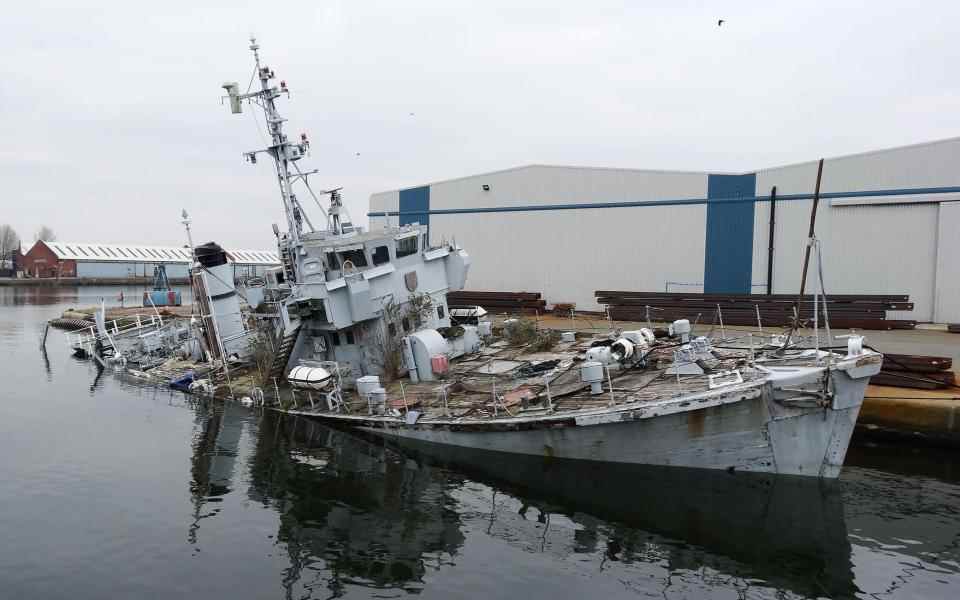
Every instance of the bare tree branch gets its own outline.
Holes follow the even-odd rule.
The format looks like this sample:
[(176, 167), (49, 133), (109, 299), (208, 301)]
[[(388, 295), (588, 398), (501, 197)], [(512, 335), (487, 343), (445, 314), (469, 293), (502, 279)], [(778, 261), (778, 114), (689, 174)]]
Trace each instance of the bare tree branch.
[(17, 249), (20, 243), (19, 236), (11, 226), (7, 224), (0, 224), (0, 268), (6, 268), (6, 261), (10, 260), (10, 254)]
[(54, 232), (49, 226), (43, 225), (36, 233), (34, 236), (35, 241), (40, 241), (51, 242), (56, 241), (56, 236)]

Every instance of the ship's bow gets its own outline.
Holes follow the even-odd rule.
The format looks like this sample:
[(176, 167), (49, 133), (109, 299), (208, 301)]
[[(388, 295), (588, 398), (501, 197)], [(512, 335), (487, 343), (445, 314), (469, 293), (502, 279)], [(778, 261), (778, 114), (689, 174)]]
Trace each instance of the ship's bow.
[(861, 355), (840, 360), (828, 366), (771, 369), (770, 420), (767, 425), (767, 430), (778, 474), (835, 478), (839, 476), (870, 377), (879, 372), (883, 356), (872, 351)]

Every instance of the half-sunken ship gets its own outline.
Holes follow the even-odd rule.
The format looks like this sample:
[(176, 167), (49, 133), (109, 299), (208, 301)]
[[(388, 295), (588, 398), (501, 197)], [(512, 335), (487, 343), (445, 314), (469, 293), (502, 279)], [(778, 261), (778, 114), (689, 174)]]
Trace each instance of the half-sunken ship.
[[(337, 190), (313, 193), (308, 180), (315, 171), (302, 171), (297, 164), (310, 150), (306, 135), (290, 141), (275, 102), (289, 90), (261, 60), (253, 40), (257, 89), (243, 94), (236, 83), (223, 84), (233, 113), (240, 113), (245, 102), (262, 108), (271, 142), (269, 148), (245, 154), (252, 163), (263, 152), (274, 160), (287, 227), (284, 233), (274, 226), (283, 266), (268, 274), (266, 289), (276, 343), (272, 374), (281, 410), (395, 439), (398, 443), (445, 445), (474, 450), (612, 463), (628, 463), (828, 477), (839, 475), (869, 378), (880, 369), (882, 355), (864, 347), (861, 336), (849, 336), (843, 349), (804, 348), (796, 336), (711, 339), (693, 336), (688, 320), (675, 321), (666, 333), (647, 327), (588, 336), (543, 330), (533, 321), (515, 318), (495, 325), (479, 310), (447, 306), (446, 293), (464, 288), (470, 264), (468, 253), (453, 241), (437, 242), (425, 226), (415, 223), (368, 232), (350, 222)], [(310, 221), (295, 190), (305, 190), (319, 206), (322, 195), (330, 198), (320, 227)]]

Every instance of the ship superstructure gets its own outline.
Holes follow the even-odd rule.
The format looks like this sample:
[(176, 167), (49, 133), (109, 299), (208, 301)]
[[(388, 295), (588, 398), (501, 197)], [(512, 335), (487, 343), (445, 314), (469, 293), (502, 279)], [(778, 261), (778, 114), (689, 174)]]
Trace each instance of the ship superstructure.
[[(253, 104), (263, 111), (271, 146), (244, 154), (251, 164), (263, 153), (274, 161), (287, 228), (285, 232), (274, 226), (282, 266), (267, 273), (267, 295), (276, 305), (277, 343), (273, 373), (276, 378), (286, 378), (295, 367), (307, 367), (296, 371), (310, 377), (306, 384), (337, 375), (348, 389), (357, 378), (388, 373), (393, 375), (404, 370), (404, 337), (418, 329), (442, 330), (451, 324), (445, 300), (447, 292), (463, 289), (470, 263), (468, 254), (454, 243), (431, 244), (428, 227), (416, 223), (368, 231), (352, 223), (341, 199), (340, 188), (314, 193), (308, 178), (318, 171), (302, 171), (297, 164), (309, 153), (309, 142), (305, 133), (292, 142), (284, 131), (285, 119), (280, 115), (275, 100), (290, 93), (285, 80), (275, 84), (275, 71), (261, 63), (258, 43), (250, 39), (259, 89), (242, 94), (237, 83), (223, 84), (232, 112), (241, 113), (244, 102)], [(323, 214), (323, 227), (313, 225), (296, 192), (299, 187), (306, 191)], [(329, 197), (328, 209), (321, 207), (320, 196)]]

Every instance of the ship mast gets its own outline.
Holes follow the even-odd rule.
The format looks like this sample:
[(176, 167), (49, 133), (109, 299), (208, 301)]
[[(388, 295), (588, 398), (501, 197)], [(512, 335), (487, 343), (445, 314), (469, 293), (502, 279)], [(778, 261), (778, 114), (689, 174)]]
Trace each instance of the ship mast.
[(253, 52), (255, 63), (255, 75), (260, 81), (260, 90), (241, 94), (237, 82), (225, 83), (222, 87), (227, 91), (232, 113), (239, 114), (242, 110), (241, 100), (248, 100), (256, 104), (263, 110), (271, 144), (268, 148), (244, 153), (250, 163), (256, 163), (258, 153), (266, 152), (274, 159), (291, 244), (298, 245), (302, 233), (303, 221), (306, 216), (292, 189), (292, 181), (299, 176), (292, 173), (293, 163), (303, 157), (309, 148), (309, 143), (305, 134), (301, 134), (300, 143), (291, 143), (283, 130), (283, 124), (287, 120), (280, 115), (274, 100), (284, 94), (290, 95), (286, 83), (281, 79), (279, 87), (272, 86), (270, 81), (276, 77), (272, 69), (261, 64), (256, 39), (251, 36), (249, 49)]

